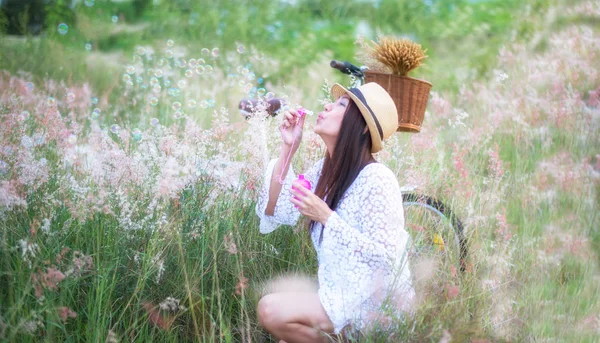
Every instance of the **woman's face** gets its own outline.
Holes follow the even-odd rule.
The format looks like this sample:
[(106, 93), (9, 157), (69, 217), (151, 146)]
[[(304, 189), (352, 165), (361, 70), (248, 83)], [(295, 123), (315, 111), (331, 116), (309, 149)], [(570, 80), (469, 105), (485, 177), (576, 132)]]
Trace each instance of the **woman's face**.
[(329, 138), (335, 142), (340, 130), (342, 121), (351, 100), (348, 95), (343, 95), (334, 102), (326, 104), (323, 111), (319, 113), (316, 123), (314, 127), (314, 132), (321, 136), (323, 138)]

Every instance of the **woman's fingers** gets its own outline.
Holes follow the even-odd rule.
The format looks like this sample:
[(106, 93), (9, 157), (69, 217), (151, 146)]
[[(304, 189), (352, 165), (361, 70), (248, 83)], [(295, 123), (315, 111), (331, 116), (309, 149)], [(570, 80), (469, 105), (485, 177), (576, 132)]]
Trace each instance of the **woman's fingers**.
[(287, 111), (285, 111), (284, 114), (284, 118), (290, 121), (294, 118), (293, 114), (291, 112)]
[(298, 195), (307, 196), (309, 191), (308, 189), (303, 186), (303, 185), (296, 181), (295, 180), (292, 184), (293, 189), (292, 187), (291, 192), (293, 193), (297, 193)]
[(297, 208), (301, 208), (303, 206), (303, 202), (302, 201), (297, 199), (293, 197), (291, 197), (290, 200), (294, 205), (296, 205)]

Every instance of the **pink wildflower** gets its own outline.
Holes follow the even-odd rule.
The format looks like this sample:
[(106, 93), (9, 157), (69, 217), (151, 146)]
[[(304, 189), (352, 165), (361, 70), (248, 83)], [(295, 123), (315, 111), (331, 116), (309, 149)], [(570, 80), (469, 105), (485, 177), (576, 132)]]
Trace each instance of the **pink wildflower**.
[(464, 161), (464, 157), (468, 151), (465, 149), (459, 152), (459, 149), (457, 144), (455, 142), (454, 147), (453, 161), (455, 168), (464, 179), (468, 178), (468, 171)]
[(245, 276), (244, 278), (243, 274), (239, 276), (239, 280), (236, 286), (236, 288), (235, 292), (237, 295), (241, 295), (248, 285), (247, 284), (248, 280)]
[(40, 270), (38, 273), (32, 275), (32, 279), (34, 287), (36, 297), (40, 298), (43, 294), (43, 289), (57, 290), (59, 282), (65, 279), (66, 276), (60, 271), (53, 267), (47, 269), (46, 273), (42, 273)]
[(453, 285), (449, 285), (446, 287), (447, 293), (447, 297), (450, 299), (452, 299), (458, 296), (459, 292), (459, 288), (457, 286)]
[(149, 302), (145, 302), (142, 306), (148, 315), (148, 318), (151, 324), (160, 328), (164, 330), (168, 330), (174, 322), (175, 318), (174, 316), (169, 316), (161, 314), (160, 310), (156, 306)]
[(501, 236), (506, 240), (508, 240), (511, 238), (512, 234), (510, 231), (510, 227), (507, 221), (506, 216), (506, 209), (504, 206), (502, 209), (502, 214), (498, 214), (496, 215), (496, 219), (498, 223), (498, 227), (496, 231), (497, 234)]
[(237, 247), (234, 241), (233, 236), (231, 232), (229, 232), (224, 238), (224, 244), (227, 251), (231, 254), (237, 254)]
[(77, 314), (77, 313), (73, 311), (69, 308), (65, 306), (62, 306), (57, 308), (58, 314), (63, 322), (65, 322), (69, 319), (67, 318), (76, 318)]
[(488, 152), (489, 159), (489, 163), (488, 167), (490, 171), (495, 178), (499, 178), (503, 176), (504, 172), (503, 164), (501, 159), (499, 155), (499, 148), (497, 143), (496, 142), (493, 150), (490, 149)]

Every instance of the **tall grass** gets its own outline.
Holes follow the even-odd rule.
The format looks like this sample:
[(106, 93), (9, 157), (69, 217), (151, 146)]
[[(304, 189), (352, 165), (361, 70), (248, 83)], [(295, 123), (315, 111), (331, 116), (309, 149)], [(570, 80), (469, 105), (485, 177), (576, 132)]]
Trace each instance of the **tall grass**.
[[(27, 72), (18, 72), (19, 62), (12, 57), (0, 75), (0, 267), (0, 339), (7, 341), (170, 341), (271, 341), (271, 337), (258, 325), (255, 310), (263, 283), (278, 274), (290, 272), (316, 273), (315, 255), (304, 226), (283, 227), (268, 235), (259, 235), (254, 206), (265, 164), (278, 148), (277, 120), (265, 119), (261, 108), (248, 122), (231, 113), (241, 97), (260, 92), (247, 88), (262, 72), (286, 67), (286, 63), (248, 47), (243, 55), (223, 47), (216, 58), (177, 43), (171, 48), (176, 58), (186, 60), (186, 67), (165, 56), (165, 41), (146, 46), (143, 54), (131, 47), (129, 63), (101, 70), (81, 66), (78, 60), (84, 53), (49, 45), (53, 41), (42, 39), (15, 43), (5, 54), (20, 57), (15, 47), (25, 47)], [(396, 321), (394, 333), (370, 333), (368, 341), (594, 341), (600, 331), (598, 202), (600, 198), (599, 76), (596, 64), (600, 51), (597, 28), (582, 23), (555, 25), (578, 17), (599, 21), (600, 9), (593, 1), (567, 7), (555, 3), (550, 21), (543, 12), (529, 19), (536, 42), (517, 38), (506, 43), (493, 60), (488, 78), (467, 77), (461, 89), (435, 87), (421, 134), (395, 135), (377, 158), (393, 169), (401, 185), (412, 185), (451, 204), (465, 223), (469, 244), (467, 271), (432, 275), (429, 264), (415, 265), (419, 300), (414, 318)], [(292, 71), (293, 85), (265, 81), (266, 90), (312, 109), (327, 97), (314, 85), (336, 78), (326, 65), (330, 55), (322, 54), (305, 71)], [(323, 154), (324, 147), (308, 127), (295, 169), (303, 170)], [(202, 56), (214, 72), (184, 76), (190, 59)], [(35, 63), (43, 58), (51, 64), (73, 64), (53, 74)], [(177, 96), (168, 89), (186, 79)], [(97, 119), (89, 115), (96, 106), (102, 111)], [(180, 102), (183, 111), (177, 116), (175, 102)], [(152, 76), (161, 87), (153, 91)]]

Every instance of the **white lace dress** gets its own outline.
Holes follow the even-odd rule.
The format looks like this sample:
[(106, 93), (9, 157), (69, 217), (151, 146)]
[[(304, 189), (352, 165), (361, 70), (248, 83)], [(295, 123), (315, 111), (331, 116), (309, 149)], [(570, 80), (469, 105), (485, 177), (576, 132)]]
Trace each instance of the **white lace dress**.
[[(337, 208), (328, 219), (324, 227), (322, 241), (319, 242), (323, 226), (318, 222), (311, 236), (318, 258), (318, 294), (322, 304), (334, 327), (334, 333), (339, 333), (347, 324), (352, 324), (354, 328), (361, 329), (382, 318), (384, 299), (386, 312), (401, 313), (410, 309), (410, 305), (414, 296), (406, 255), (407, 245), (410, 239), (404, 228), (404, 219), (401, 194), (398, 183), (392, 171), (381, 163), (371, 163), (363, 168), (341, 199)], [(268, 198), (271, 177), (276, 160), (272, 160), (268, 165), (263, 186), (257, 202), (256, 212), (260, 219), (260, 232), (265, 234), (274, 231), (280, 224), (295, 225), (300, 216), (299, 212), (290, 201), (291, 184), (297, 177), (291, 167), (285, 180), (272, 217), (265, 214)], [(324, 159), (320, 159), (305, 175), (315, 189), (319, 179)]]

